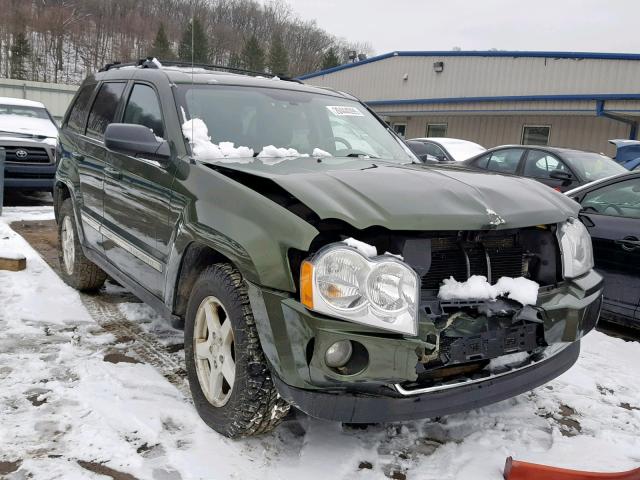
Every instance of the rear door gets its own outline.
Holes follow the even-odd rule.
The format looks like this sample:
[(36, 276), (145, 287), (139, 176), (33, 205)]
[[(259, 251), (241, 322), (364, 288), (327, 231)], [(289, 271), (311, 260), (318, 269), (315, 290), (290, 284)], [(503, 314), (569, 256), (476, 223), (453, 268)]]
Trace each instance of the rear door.
[(611, 314), (631, 319), (638, 315), (638, 306), (640, 302), (640, 177), (637, 177), (608, 184), (585, 194), (581, 200), (582, 210), (581, 218), (591, 234), (594, 250), (595, 268), (605, 277), (604, 309)]
[[(110, 261), (156, 296), (162, 296), (164, 284), (164, 270), (169, 251), (169, 246), (172, 230), (169, 225), (170, 201), (174, 162), (162, 164), (153, 159), (110, 152), (105, 179), (105, 208), (103, 230), (105, 251)], [(158, 94), (152, 85), (137, 81), (129, 90), (121, 122), (143, 125), (151, 129), (157, 137), (167, 139), (161, 105)]]
[(88, 84), (82, 86), (67, 119), (63, 132), (66, 141), (61, 143), (64, 147), (60, 155), (71, 156), (78, 169), (79, 181), (79, 192), (77, 192), (77, 205), (81, 206), (77, 213), (84, 226), (85, 242), (94, 249), (101, 250), (102, 236), (99, 231), (103, 215), (103, 188), (105, 161), (105, 155), (102, 138), (106, 125), (112, 121), (117, 111), (125, 84), (123, 81), (114, 83)]
[[(571, 189), (577, 187), (579, 183), (575, 175), (565, 162), (561, 160), (558, 156), (546, 151), (534, 149), (529, 149), (526, 156), (522, 172), (523, 176), (537, 180), (559, 191), (563, 192)], [(551, 178), (551, 172), (555, 171), (561, 172), (571, 176), (571, 180), (564, 180), (555, 178)]]

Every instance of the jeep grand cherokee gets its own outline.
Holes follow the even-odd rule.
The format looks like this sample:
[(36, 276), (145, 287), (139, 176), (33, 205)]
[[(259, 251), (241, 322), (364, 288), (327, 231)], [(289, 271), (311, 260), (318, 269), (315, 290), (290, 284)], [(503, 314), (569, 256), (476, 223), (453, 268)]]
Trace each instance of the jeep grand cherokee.
[(366, 106), (347, 94), (287, 81), (157, 64), (146, 60), (138, 66), (111, 67), (84, 80), (62, 126), (55, 196), (62, 274), (66, 282), (81, 290), (99, 290), (108, 274), (175, 322), (184, 322), (186, 368), (196, 409), (206, 423), (229, 438), (257, 434), (273, 429), (292, 406), (318, 418), (357, 423), (390, 421), (438, 416), (496, 402), (534, 388), (567, 370), (578, 359), (580, 340), (598, 321), (603, 279), (594, 271), (590, 240), (573, 201), (535, 181), (418, 162), (394, 133)]

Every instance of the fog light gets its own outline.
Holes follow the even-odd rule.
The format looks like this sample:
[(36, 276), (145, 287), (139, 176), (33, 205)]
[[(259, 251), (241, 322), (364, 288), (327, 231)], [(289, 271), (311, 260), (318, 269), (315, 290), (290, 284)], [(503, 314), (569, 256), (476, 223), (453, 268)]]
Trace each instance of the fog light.
[(333, 368), (338, 368), (342, 367), (350, 360), (353, 350), (352, 344), (350, 340), (341, 340), (334, 343), (326, 350), (325, 357), (325, 362), (328, 367)]

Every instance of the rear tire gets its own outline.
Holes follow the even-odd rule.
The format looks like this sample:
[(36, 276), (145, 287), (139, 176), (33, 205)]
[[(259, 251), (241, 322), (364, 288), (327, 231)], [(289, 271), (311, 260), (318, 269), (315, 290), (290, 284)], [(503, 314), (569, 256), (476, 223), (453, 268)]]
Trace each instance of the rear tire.
[(188, 303), (185, 321), (185, 361), (190, 387), (195, 406), (203, 421), (214, 430), (230, 438), (238, 438), (261, 434), (273, 430), (288, 413), (289, 404), (280, 398), (272, 382), (269, 370), (258, 336), (245, 285), (239, 272), (230, 264), (217, 264), (205, 268), (194, 285)]
[(79, 239), (71, 199), (68, 198), (63, 201), (59, 211), (58, 226), (58, 255), (62, 280), (69, 285), (78, 290), (83, 291), (94, 291), (100, 288), (104, 283), (107, 277), (106, 273), (86, 257), (83, 252)]

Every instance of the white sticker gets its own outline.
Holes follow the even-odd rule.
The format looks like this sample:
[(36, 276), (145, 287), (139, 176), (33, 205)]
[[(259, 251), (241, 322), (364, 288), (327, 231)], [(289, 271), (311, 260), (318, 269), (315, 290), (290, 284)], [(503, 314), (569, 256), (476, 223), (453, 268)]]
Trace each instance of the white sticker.
[(326, 108), (330, 111), (337, 116), (357, 116), (361, 117), (364, 116), (362, 112), (360, 112), (358, 108), (350, 106), (327, 106)]

